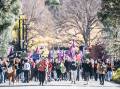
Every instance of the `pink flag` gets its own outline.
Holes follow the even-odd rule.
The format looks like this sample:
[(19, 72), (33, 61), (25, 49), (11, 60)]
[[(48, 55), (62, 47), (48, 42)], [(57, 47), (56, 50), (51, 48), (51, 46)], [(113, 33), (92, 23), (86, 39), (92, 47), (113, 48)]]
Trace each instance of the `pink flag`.
[(32, 55), (32, 52), (30, 52), (27, 54), (29, 59), (31, 59)]
[(39, 47), (37, 47), (35, 51), (37, 53), (39, 53)]
[(80, 61), (81, 58), (80, 54), (77, 54), (76, 57), (76, 61)]

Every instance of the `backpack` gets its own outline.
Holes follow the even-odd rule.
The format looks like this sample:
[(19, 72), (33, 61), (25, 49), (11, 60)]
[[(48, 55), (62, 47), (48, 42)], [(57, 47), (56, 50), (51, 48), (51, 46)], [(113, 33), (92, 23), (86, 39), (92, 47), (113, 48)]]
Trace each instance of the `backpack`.
[(106, 70), (106, 69), (105, 65), (101, 64), (103, 65), (99, 65), (99, 73), (101, 74), (105, 74)]

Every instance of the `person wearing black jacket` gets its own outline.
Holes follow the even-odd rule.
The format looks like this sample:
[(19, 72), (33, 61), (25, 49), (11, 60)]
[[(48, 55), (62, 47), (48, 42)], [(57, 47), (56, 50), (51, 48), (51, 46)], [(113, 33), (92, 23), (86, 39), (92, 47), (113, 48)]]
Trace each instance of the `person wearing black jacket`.
[(72, 83), (74, 83), (75, 84), (77, 76), (77, 66), (75, 61), (72, 61), (70, 66), (71, 72), (71, 77)]
[(84, 79), (87, 83), (85, 85), (89, 84), (88, 83), (90, 75), (90, 71), (91, 69), (89, 60), (85, 60), (85, 61), (82, 65), (84, 77)]
[(2, 67), (2, 61), (0, 59), (0, 83), (2, 83), (4, 79), (3, 78), (3, 67), (2, 69), (3, 65)]
[(70, 77), (71, 79), (70, 74), (71, 76), (70, 72), (70, 68), (71, 62), (67, 60), (66, 59), (64, 64), (66, 68), (66, 75), (65, 73), (66, 80), (71, 80)]

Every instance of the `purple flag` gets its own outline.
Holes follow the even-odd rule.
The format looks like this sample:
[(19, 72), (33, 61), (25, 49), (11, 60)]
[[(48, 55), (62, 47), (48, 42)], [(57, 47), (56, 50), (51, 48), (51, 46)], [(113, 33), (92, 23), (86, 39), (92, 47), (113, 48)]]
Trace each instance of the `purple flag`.
[(13, 52), (13, 47), (10, 47), (8, 51), (8, 55), (12, 54)]
[(64, 60), (64, 50), (62, 50), (61, 53), (61, 61)]
[(73, 59), (75, 55), (75, 40), (73, 40), (73, 42), (70, 48), (69, 47), (69, 52), (68, 53), (69, 57), (71, 57)]
[(55, 59), (54, 58), (54, 50), (53, 49), (49, 51), (48, 58), (51, 60)]
[(60, 61), (61, 57), (61, 52), (60, 48), (58, 48), (58, 52), (57, 53), (58, 57), (58, 61)]

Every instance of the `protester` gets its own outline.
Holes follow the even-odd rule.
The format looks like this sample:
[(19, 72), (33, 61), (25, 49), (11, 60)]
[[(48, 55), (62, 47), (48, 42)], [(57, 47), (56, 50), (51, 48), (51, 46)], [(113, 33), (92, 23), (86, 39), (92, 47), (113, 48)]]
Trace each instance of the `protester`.
[(76, 84), (74, 83), (76, 83), (77, 73), (77, 66), (75, 61), (72, 61), (70, 66), (71, 72), (71, 79), (72, 83)]
[(112, 66), (110, 62), (107, 64), (107, 81), (111, 81), (112, 77)]
[(86, 59), (82, 65), (83, 69), (83, 74), (84, 74), (83, 78), (84, 76), (84, 81), (86, 81), (86, 84), (84, 85), (87, 85), (90, 77), (90, 72), (91, 68), (89, 59)]
[(24, 79), (25, 77), (24, 81), (25, 83), (29, 83), (29, 74), (31, 67), (29, 61), (28, 63), (28, 59), (25, 59), (24, 62), (25, 62), (24, 65)]
[(4, 82), (4, 78), (3, 71), (2, 59), (0, 59), (0, 83), (3, 83)]
[(98, 66), (97, 59), (94, 63), (94, 78), (96, 82), (98, 79), (98, 73), (97, 68)]
[(56, 65), (57, 78), (57, 81), (61, 81), (61, 72), (60, 68), (60, 64), (59, 61)]
[[(36, 75), (35, 62), (32, 60), (30, 60), (31, 70), (31, 75), (30, 80), (34, 80), (32, 79), (37, 76)], [(36, 79), (35, 78), (35, 80), (36, 80)]]
[(52, 79), (52, 66), (53, 68), (52, 62), (48, 60), (48, 65), (47, 63), (48, 67), (48, 75), (47, 78), (48, 76), (48, 81), (51, 81)]
[(65, 78), (66, 68), (64, 64), (64, 61), (62, 61), (60, 65), (60, 69), (62, 74), (62, 80), (67, 80)]
[(106, 66), (104, 62), (102, 61), (101, 60), (98, 66), (99, 79), (101, 85), (104, 85), (105, 76), (106, 72)]
[(46, 61), (44, 57), (42, 59), (38, 64), (39, 79), (40, 85), (42, 84), (42, 87), (45, 80), (45, 72), (46, 68), (47, 64), (46, 66)]
[[(39, 53), (38, 52), (36, 57), (36, 52), (34, 52), (32, 56), (28, 59), (29, 58), (20, 58), (17, 64), (18, 67), (16, 72), (15, 79), (17, 79), (17, 76), (20, 76), (20, 80), (24, 83), (29, 83), (30, 79), (32, 82), (35, 77), (35, 81), (38, 82), (37, 80), (39, 80), (39, 85), (44, 85), (44, 81), (47, 85), (47, 82), (56, 81), (56, 82), (60, 80), (60, 81), (67, 80), (71, 81), (71, 83), (76, 84), (77, 79), (79, 82), (80, 77), (82, 77), (85, 82), (84, 86), (85, 85), (87, 85), (89, 81), (93, 79), (93, 73), (94, 75), (95, 81), (96, 83), (99, 77), (100, 84), (103, 85), (104, 85), (105, 75), (107, 76), (106, 78), (109, 82), (112, 78), (112, 67), (111, 63), (107, 63), (107, 65), (102, 61), (100, 59), (96, 60), (82, 56), (81, 58), (81, 55), (77, 55), (78, 53), (75, 54), (78, 56), (74, 57), (74, 53), (72, 53), (72, 49), (71, 48), (71, 53), (62, 55), (62, 58), (56, 57), (52, 59), (49, 59), (49, 57), (38, 57)], [(4, 60), (0, 60), (0, 83), (3, 83), (8, 80), (7, 75), (8, 77), (7, 70), (8, 67), (13, 65), (14, 58), (12, 61), (12, 59), (8, 60), (6, 59)], [(82, 76), (79, 75), (82, 74)], [(73, 49), (75, 50), (74, 47)], [(71, 54), (72, 56), (69, 55)], [(66, 55), (65, 57), (63, 56)], [(118, 62), (117, 65), (119, 64)]]
[(57, 74), (56, 69), (57, 63), (55, 61), (51, 64), (53, 65), (52, 70), (52, 77), (56, 82), (57, 78)]
[(65, 73), (66, 80), (69, 80), (70, 82), (70, 72), (71, 74), (70, 70), (72, 70), (70, 68), (71, 62), (67, 60), (65, 60), (64, 65), (66, 69), (66, 75)]

